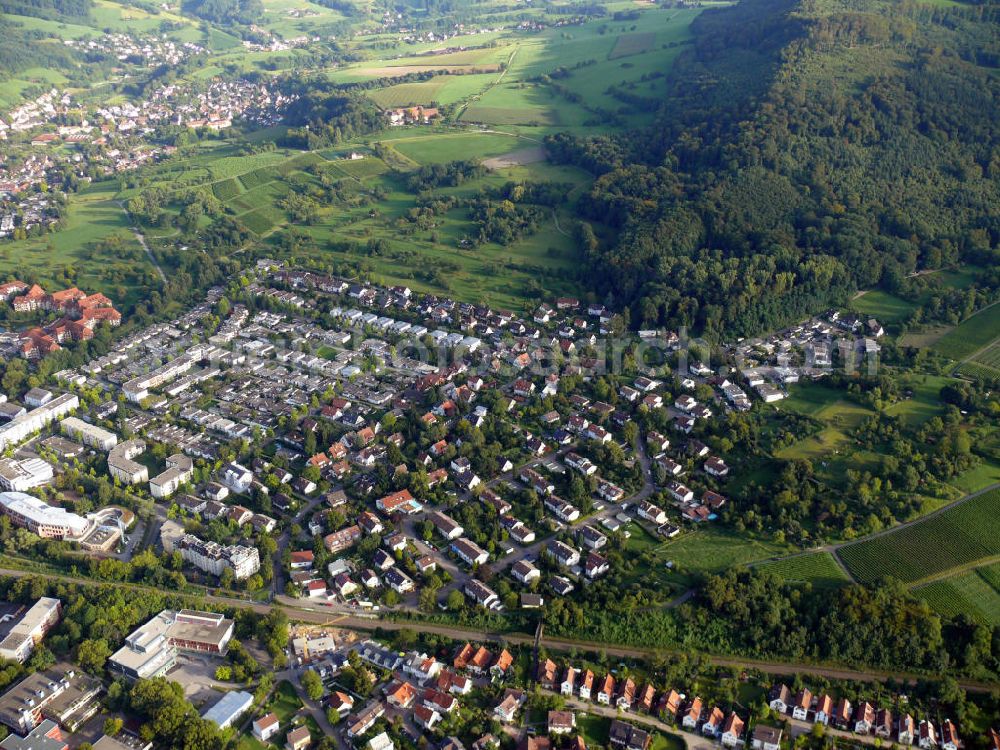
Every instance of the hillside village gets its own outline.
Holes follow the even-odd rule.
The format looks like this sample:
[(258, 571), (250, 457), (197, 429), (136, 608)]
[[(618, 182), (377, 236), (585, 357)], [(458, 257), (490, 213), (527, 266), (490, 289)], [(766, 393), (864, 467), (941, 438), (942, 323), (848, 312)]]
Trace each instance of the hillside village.
[[(175, 154), (176, 147), (156, 134), (158, 128), (177, 126), (218, 132), (231, 127), (236, 119), (266, 127), (280, 121), (281, 113), (295, 97), (282, 93), (276, 85), (215, 79), (196, 89), (186, 84), (170, 84), (156, 88), (140, 99), (115, 102), (79, 102), (69, 93), (54, 88), (0, 116), (0, 141), (5, 143), (5, 152), (0, 161), (0, 238), (19, 238), (56, 227), (63, 213), (66, 193), (82, 183), (135, 170)], [(120, 55), (145, 54), (163, 56), (163, 65), (182, 51), (149, 44), (136, 48), (126, 35), (113, 35), (99, 43)], [(182, 47), (187, 53), (196, 54), (197, 50)]]

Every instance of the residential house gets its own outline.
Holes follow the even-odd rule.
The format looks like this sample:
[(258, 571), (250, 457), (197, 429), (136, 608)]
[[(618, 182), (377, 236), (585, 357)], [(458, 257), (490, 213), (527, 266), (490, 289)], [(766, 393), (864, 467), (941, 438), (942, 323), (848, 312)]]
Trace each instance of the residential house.
[(619, 684), (618, 692), (615, 703), (618, 708), (626, 711), (631, 709), (635, 699), (636, 685), (633, 679), (629, 677)]
[(715, 737), (720, 733), (724, 720), (724, 713), (720, 707), (714, 706), (709, 712), (705, 720), (702, 725), (701, 731), (704, 736)]
[(598, 683), (597, 702), (603, 705), (610, 705), (615, 693), (615, 679), (611, 674), (607, 674), (603, 680)]
[(943, 750), (959, 750), (964, 746), (958, 735), (957, 730), (953, 722), (949, 719), (945, 719), (941, 725), (940, 742)]
[(571, 711), (549, 711), (547, 718), (547, 727), (549, 735), (557, 735), (568, 734), (574, 731), (576, 727), (575, 718), (575, 714)]
[(937, 747), (938, 743), (936, 730), (932, 722), (926, 719), (919, 722), (917, 735), (919, 747), (923, 750), (929, 750)]
[(591, 700), (591, 693), (595, 679), (594, 673), (588, 669), (582, 675), (579, 681), (578, 695), (581, 700)]
[(825, 694), (817, 699), (814, 714), (814, 722), (819, 724), (828, 725), (834, 711), (834, 700), (829, 694)]
[(875, 720), (875, 708), (871, 703), (864, 701), (857, 706), (853, 718), (853, 731), (858, 734), (870, 734), (874, 726)]
[(703, 703), (701, 698), (697, 696), (688, 703), (682, 719), (682, 726), (686, 729), (692, 730), (696, 729), (701, 718), (703, 707)]
[(792, 706), (792, 714), (794, 719), (805, 721), (812, 704), (812, 693), (807, 689), (803, 688), (797, 695)]
[(910, 714), (904, 714), (899, 719), (896, 738), (899, 745), (912, 745), (916, 738), (917, 734), (916, 729), (916, 725), (913, 718)]
[(752, 750), (780, 750), (780, 743), (782, 735), (782, 730), (776, 728), (758, 724), (753, 731), (751, 743)]
[(721, 732), (721, 742), (724, 747), (735, 747), (742, 742), (742, 737), (746, 723), (735, 712), (731, 712), (722, 727)]

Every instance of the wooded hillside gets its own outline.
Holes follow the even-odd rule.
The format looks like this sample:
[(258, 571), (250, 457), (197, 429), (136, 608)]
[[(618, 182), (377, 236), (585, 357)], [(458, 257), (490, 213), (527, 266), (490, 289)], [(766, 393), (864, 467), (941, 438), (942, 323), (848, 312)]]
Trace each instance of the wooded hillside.
[(938, 267), (959, 259), (1000, 260), (1000, 182), (1000, 6), (988, 4), (941, 7), (891, 0), (744, 0), (735, 7), (704, 12), (693, 25), (695, 43), (674, 65), (669, 93), (653, 129), (637, 136), (587, 141), (549, 139), (556, 159), (578, 163), (602, 174), (579, 207), (582, 217), (611, 222), (620, 233), (612, 245), (589, 244), (589, 260), (605, 292), (630, 305), (633, 325), (689, 325), (710, 335), (756, 333), (846, 299), (856, 288), (880, 285), (891, 290), (912, 270)]

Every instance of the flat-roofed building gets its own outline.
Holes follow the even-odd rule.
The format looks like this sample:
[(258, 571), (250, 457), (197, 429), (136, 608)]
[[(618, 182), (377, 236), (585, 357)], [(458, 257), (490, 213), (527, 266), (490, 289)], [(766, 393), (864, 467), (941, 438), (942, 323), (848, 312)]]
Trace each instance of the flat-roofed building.
[(139, 627), (127, 637), (124, 645), (108, 659), (107, 668), (112, 674), (119, 674), (131, 679), (150, 679), (164, 674), (174, 666), (176, 658), (176, 648), (169, 643), (167, 633), (173, 620), (170, 612), (163, 611)]
[(63, 434), (76, 440), (90, 447), (107, 452), (116, 446), (118, 442), (118, 438), (116, 434), (98, 426), (90, 424), (75, 416), (72, 416), (62, 420), (60, 427)]
[(54, 478), (54, 472), (52, 466), (40, 458), (17, 459), (5, 457), (0, 459), (0, 490), (23, 492), (48, 483)]
[(253, 695), (245, 691), (233, 691), (227, 693), (202, 715), (203, 719), (217, 724), (221, 729), (225, 729), (232, 725), (239, 717), (252, 707), (253, 701)]
[(122, 675), (130, 679), (147, 679), (165, 674), (175, 665), (177, 650), (221, 654), (225, 652), (232, 637), (234, 622), (220, 614), (187, 610), (164, 610), (131, 633), (126, 639), (126, 644), (109, 658), (108, 668), (111, 672)]
[[(68, 745), (63, 737), (61, 728), (55, 722), (45, 719), (23, 737), (15, 734), (10, 734), (0, 743), (0, 747), (4, 750), (68, 750)], [(99, 750), (95, 744), (95, 750)]]
[(193, 460), (184, 454), (178, 453), (167, 458), (165, 471), (149, 480), (151, 495), (155, 498), (162, 498), (169, 497), (183, 484), (191, 479), (194, 467)]
[(59, 599), (48, 597), (42, 597), (18, 618), (15, 615), (14, 625), (0, 641), (0, 658), (21, 663), (25, 662), (48, 631), (59, 622), (61, 614), (61, 603)]
[(239, 545), (224, 546), (214, 542), (204, 541), (190, 534), (183, 534), (175, 540), (171, 535), (160, 534), (165, 551), (170, 552), (176, 550), (180, 552), (184, 560), (204, 571), (219, 576), (226, 567), (232, 570), (235, 580), (242, 580), (258, 572), (260, 565), (258, 548)]
[(85, 518), (59, 507), (51, 506), (39, 499), (21, 492), (2, 492), (0, 496), (0, 512), (9, 517), (14, 525), (25, 528), (43, 538), (78, 540), (87, 534), (94, 525)]
[(168, 630), (167, 636), (171, 643), (180, 650), (224, 654), (233, 635), (234, 622), (220, 614), (183, 609), (175, 612), (173, 623)]
[(137, 456), (142, 454), (146, 449), (146, 443), (141, 440), (135, 439), (126, 441), (114, 447), (109, 453), (107, 461), (109, 473), (116, 479), (126, 484), (136, 484), (148, 481), (148, 468), (144, 465), (133, 460)]
[(4, 450), (8, 447), (22, 441), (30, 435), (75, 409), (79, 407), (79, 397), (75, 394), (67, 393), (56, 397), (47, 403), (32, 410), (14, 417), (10, 422), (0, 428), (0, 450)]
[(97, 740), (93, 745), (93, 750), (152, 750), (153, 743), (142, 740), (138, 735), (127, 732), (123, 732), (114, 737), (104, 735)]
[(122, 390), (126, 398), (133, 403), (140, 403), (149, 395), (149, 391), (180, 376), (192, 368), (204, 356), (204, 347), (196, 346), (190, 349), (183, 355), (168, 362), (149, 373), (132, 379), (122, 385)]
[(60, 663), (50, 668), (30, 675), (0, 696), (0, 722), (20, 734), (25, 734), (40, 724), (44, 719), (48, 719), (71, 731), (95, 713), (99, 707), (97, 698), (102, 688), (100, 681), (78, 671), (70, 664)]

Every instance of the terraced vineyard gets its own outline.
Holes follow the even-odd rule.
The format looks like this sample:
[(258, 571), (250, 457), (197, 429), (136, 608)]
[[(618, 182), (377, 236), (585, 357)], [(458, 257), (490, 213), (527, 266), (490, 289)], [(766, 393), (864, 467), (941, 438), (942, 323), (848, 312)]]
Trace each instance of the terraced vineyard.
[(1000, 305), (994, 305), (970, 317), (943, 336), (933, 345), (932, 349), (945, 356), (957, 360), (970, 356), (1000, 336)]
[(1000, 341), (996, 341), (987, 348), (981, 351), (969, 361), (964, 363), (957, 369), (958, 373), (969, 377), (981, 379), (993, 385), (1000, 384)]
[(1000, 578), (996, 565), (991, 567), (962, 573), (915, 589), (914, 593), (926, 600), (934, 610), (943, 615), (949, 617), (965, 614), (980, 622), (991, 626), (1000, 625), (1000, 591), (996, 588), (1000, 584), (1000, 580), (988, 580)]
[(980, 363), (977, 359), (964, 363), (956, 369), (956, 373), (967, 377), (983, 381), (994, 386), (1000, 384), (1000, 368), (994, 367)]
[(834, 588), (848, 583), (848, 578), (837, 564), (832, 555), (827, 552), (816, 552), (763, 563), (757, 566), (758, 570), (767, 571), (790, 583), (810, 583), (816, 588)]
[(996, 529), (996, 520), (1000, 511), (1000, 490), (993, 490), (927, 519), (873, 539), (845, 546), (838, 553), (852, 575), (859, 581), (872, 582), (888, 575), (906, 582), (912, 582), (990, 557), (1000, 555), (1000, 536)]

